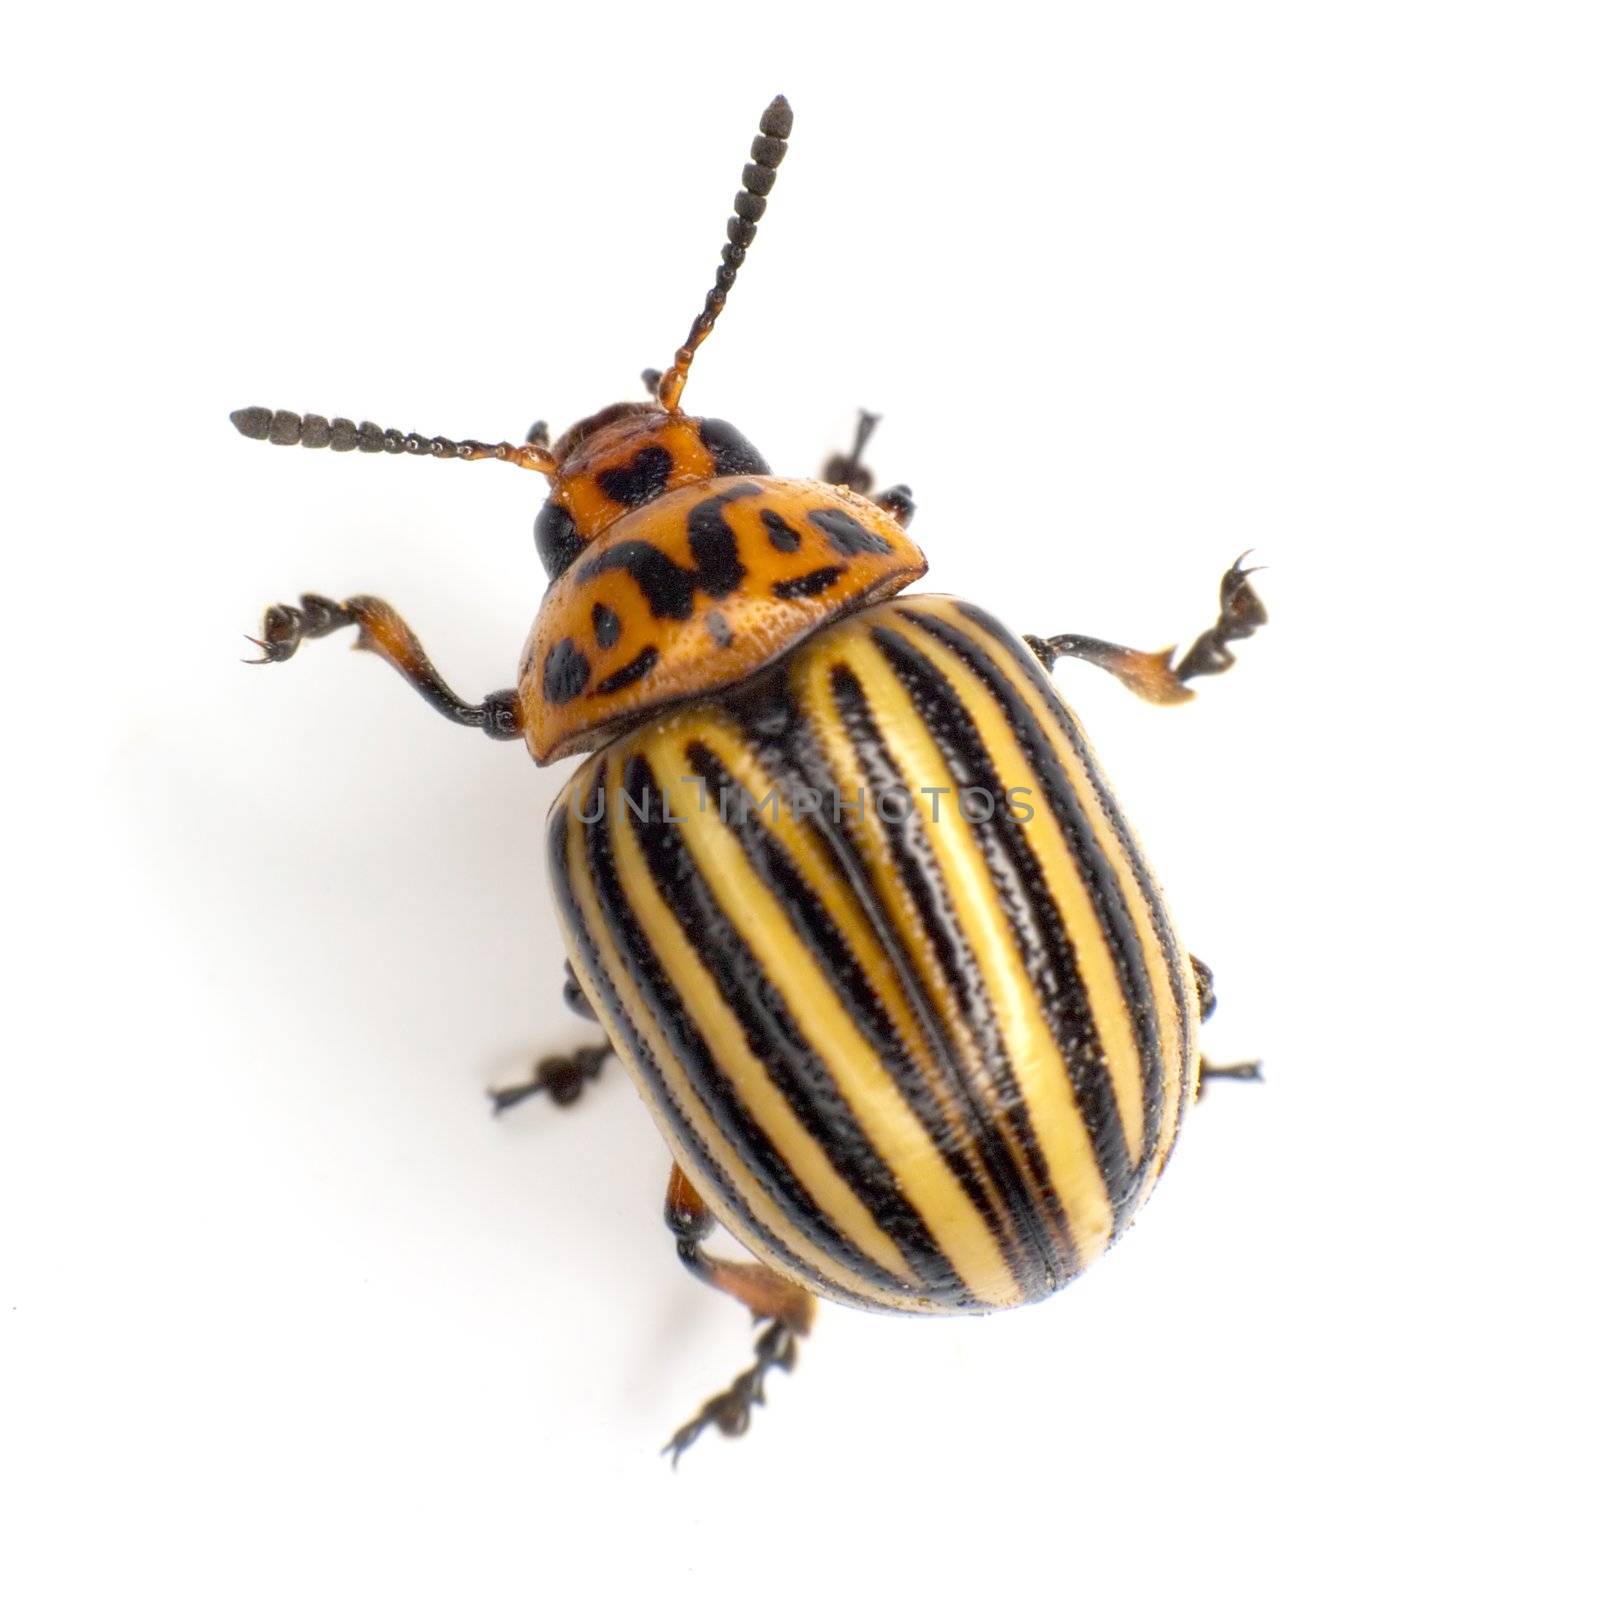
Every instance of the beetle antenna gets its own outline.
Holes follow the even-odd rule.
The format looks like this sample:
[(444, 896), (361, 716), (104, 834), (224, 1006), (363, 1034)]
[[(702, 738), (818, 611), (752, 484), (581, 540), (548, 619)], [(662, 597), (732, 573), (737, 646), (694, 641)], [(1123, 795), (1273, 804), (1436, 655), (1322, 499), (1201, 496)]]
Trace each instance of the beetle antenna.
[(490, 444), (472, 440), (454, 441), (442, 436), (426, 437), (363, 421), (359, 425), (347, 418), (329, 418), (261, 407), (246, 407), (229, 415), (236, 429), (247, 438), (267, 440), (276, 445), (370, 453), (402, 454), (464, 460), (498, 459), (550, 476), (557, 470), (553, 455), (537, 441), (516, 445), (505, 442)]
[(713, 328), (757, 230), (775, 180), (776, 172), (786, 153), (794, 115), (785, 97), (779, 94), (764, 111), (750, 153), (750, 163), (743, 168), (743, 184), (734, 201), (734, 214), (727, 224), (727, 239), (713, 286), (682, 347), (677, 352), (671, 368), (660, 377), (656, 392), (661, 405), (669, 412), (676, 412), (694, 355)]

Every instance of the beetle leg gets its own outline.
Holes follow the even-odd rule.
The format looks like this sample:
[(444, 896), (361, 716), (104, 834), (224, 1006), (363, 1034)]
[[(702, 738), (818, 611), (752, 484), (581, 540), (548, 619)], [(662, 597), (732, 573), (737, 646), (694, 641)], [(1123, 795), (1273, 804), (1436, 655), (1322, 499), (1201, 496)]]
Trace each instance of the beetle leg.
[(739, 1436), (747, 1430), (753, 1406), (765, 1403), (764, 1380), (772, 1369), (792, 1370), (797, 1358), (799, 1341), (811, 1328), (816, 1303), (811, 1294), (764, 1265), (729, 1262), (704, 1255), (701, 1246), (715, 1225), (715, 1217), (676, 1163), (670, 1176), (664, 1212), (666, 1222), (677, 1240), (680, 1259), (699, 1280), (738, 1299), (763, 1327), (755, 1342), (756, 1363), (738, 1375), (726, 1390), (712, 1397), (691, 1420), (678, 1429), (664, 1448), (676, 1466), (678, 1459), (708, 1426), (714, 1425), (726, 1436)]
[[(580, 1098), (585, 1083), (597, 1080), (605, 1061), (613, 1052), (608, 1039), (598, 1046), (581, 1048), (566, 1056), (547, 1057), (538, 1062), (526, 1082), (501, 1089), (490, 1089), (489, 1095), (495, 1116), (539, 1092), (547, 1092), (556, 1105), (566, 1107)], [(578, 984), (569, 961), (564, 966), (563, 998), (570, 1009), (588, 1021), (598, 1021), (593, 1008)]]
[(820, 476), (824, 482), (845, 487), (864, 495), (870, 493), (875, 477), (862, 460), (865, 448), (881, 417), (863, 409), (858, 412), (858, 422), (854, 441), (849, 453), (836, 453), (828, 458), (823, 467)]
[(304, 594), (298, 606), (272, 605), (264, 614), (261, 638), (249, 638), (263, 653), (249, 664), (280, 663), (292, 658), (303, 639), (316, 639), (352, 624), (358, 631), (355, 648), (374, 652), (396, 669), (436, 710), (458, 724), (480, 728), (492, 739), (514, 739), (522, 736), (521, 712), (515, 690), (499, 690), (475, 705), (460, 698), (441, 678), (410, 628), (386, 602), (371, 596), (358, 596), (341, 603), (313, 594)]
[(1255, 1082), (1263, 1082), (1262, 1064), (1259, 1060), (1222, 1066), (1212, 1064), (1202, 1057), (1200, 1061), (1197, 1095), (1204, 1094), (1208, 1083), (1213, 1080), (1224, 1079)]
[(584, 992), (578, 983), (569, 959), (564, 965), (563, 999), (569, 1009), (579, 1016), (590, 1021), (598, 1021), (598, 1017)]
[(597, 1079), (605, 1062), (614, 1051), (607, 1041), (597, 1046), (581, 1047), (566, 1055), (545, 1057), (538, 1062), (525, 1083), (488, 1091), (494, 1115), (498, 1115), (534, 1095), (545, 1092), (556, 1105), (563, 1107), (571, 1105), (581, 1097), (585, 1084)]
[(1152, 652), (1141, 652), (1085, 636), (1065, 634), (1042, 638), (1026, 634), (1024, 638), (1048, 670), (1063, 656), (1081, 660), (1105, 669), (1140, 697), (1155, 703), (1174, 704), (1193, 699), (1194, 691), (1186, 686), (1192, 678), (1226, 671), (1235, 661), (1229, 646), (1249, 637), (1269, 620), (1267, 611), (1247, 580), (1254, 568), (1244, 568), (1242, 555), (1224, 575), (1220, 588), (1218, 620), (1196, 640), (1180, 662), (1173, 666), (1174, 647)]
[[(1214, 1079), (1230, 1079), (1242, 1081), (1262, 1081), (1262, 1063), (1258, 1061), (1232, 1064), (1224, 1066), (1214, 1065), (1202, 1056), (1200, 1060), (1196, 1090), (1196, 1098), (1205, 1093), (1207, 1083)], [(1199, 1014), (1202, 1022), (1208, 1020), (1215, 1012), (1217, 1003), (1215, 993), (1213, 973), (1206, 963), (1191, 955), (1190, 959), (1194, 972), (1199, 1003)]]
[[(866, 445), (881, 417), (863, 410), (859, 411), (856, 435), (850, 453), (837, 453), (828, 458), (821, 471), (822, 482), (846, 487), (862, 495), (870, 494), (875, 477), (862, 459)], [(875, 497), (875, 503), (891, 514), (902, 527), (909, 525), (915, 510), (910, 488), (903, 484), (895, 484)]]

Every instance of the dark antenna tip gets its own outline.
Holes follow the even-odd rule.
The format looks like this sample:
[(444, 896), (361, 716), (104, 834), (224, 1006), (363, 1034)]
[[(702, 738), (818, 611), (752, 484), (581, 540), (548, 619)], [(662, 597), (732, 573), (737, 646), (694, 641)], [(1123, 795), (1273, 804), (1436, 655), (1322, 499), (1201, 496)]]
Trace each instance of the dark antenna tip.
[(309, 450), (330, 449), (336, 453), (354, 451), (465, 460), (499, 459), (550, 477), (557, 466), (545, 444), (546, 428), (536, 423), (525, 444), (494, 443), (406, 433), (367, 421), (358, 424), (348, 418), (305, 414), (248, 406), (229, 414), (234, 427), (245, 437), (282, 446), (300, 446)]
[(785, 140), (791, 135), (793, 124), (793, 111), (785, 96), (779, 93), (771, 102), (763, 115), (759, 124), (760, 132), (766, 136)]
[(712, 288), (669, 369), (659, 377), (656, 393), (659, 402), (667, 412), (677, 413), (694, 354), (714, 327), (766, 209), (778, 169), (787, 152), (787, 141), (793, 127), (793, 112), (786, 98), (780, 94), (772, 100), (762, 115), (743, 170), (741, 187), (734, 200), (733, 213), (726, 226), (726, 239)]

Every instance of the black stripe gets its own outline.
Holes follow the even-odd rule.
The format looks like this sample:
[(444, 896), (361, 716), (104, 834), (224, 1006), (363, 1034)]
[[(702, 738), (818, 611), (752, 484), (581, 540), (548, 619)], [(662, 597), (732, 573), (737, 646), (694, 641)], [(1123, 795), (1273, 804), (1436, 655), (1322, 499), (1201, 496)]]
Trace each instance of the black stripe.
[(815, 569), (803, 574), (774, 582), (771, 586), (771, 592), (776, 598), (787, 599), (811, 597), (824, 592), (835, 584), (844, 575), (845, 567), (836, 564)]
[(801, 1123), (821, 1147), (831, 1166), (899, 1249), (927, 1292), (942, 1299), (960, 1292), (961, 1280), (938, 1248), (921, 1217), (901, 1193), (893, 1173), (862, 1130), (827, 1066), (774, 986), (762, 962), (743, 940), (685, 845), (680, 827), (662, 821), (666, 797), (645, 756), (633, 755), (623, 770), (623, 785), (635, 806), (625, 816), (645, 857), (657, 889), (712, 976), (723, 999), (738, 1020), (750, 1048)]
[[(997, 702), (1041, 784), (1046, 801), (1081, 872), (1095, 914), (1105, 932), (1139, 1053), (1142, 1109), (1140, 1148), (1127, 1184), (1112, 1191), (1119, 1229), (1130, 1217), (1139, 1193), (1139, 1179), (1158, 1142), (1163, 1097), (1161, 1041), (1152, 978), (1127, 899), (1113, 864), (1098, 844), (1081, 795), (1057, 756), (1041, 724), (1000, 669), (971, 635), (941, 619), (907, 609), (906, 618), (947, 645), (974, 673)], [(1132, 853), (1125, 837), (1118, 840)]]
[(725, 504), (761, 491), (755, 485), (740, 483), (718, 495), (699, 502), (688, 512), (689, 546), (696, 563), (698, 586), (714, 599), (722, 599), (736, 591), (746, 576), (746, 569), (739, 557), (737, 536), (725, 516)]
[[(949, 805), (960, 814), (960, 789), (987, 796), (988, 816), (962, 816), (969, 835), (983, 859), (1011, 932), (1014, 950), (1067, 1065), (1067, 1075), (1112, 1205), (1134, 1189), (1130, 1158), (1102, 1045), (1064, 919), (1021, 825), (1011, 812), (1000, 776), (978, 731), (950, 680), (906, 636), (876, 626), (871, 636), (911, 700), (958, 788)], [(1009, 1114), (1029, 1156), (1029, 1171), (1057, 1228), (1066, 1231), (1068, 1222), (1025, 1103), (1018, 1100)]]
[[(966, 820), (973, 842), (982, 855), (1011, 931), (1017, 957), (1027, 974), (1054, 1039), (1067, 1064), (1068, 1076), (1113, 1208), (1136, 1193), (1138, 1185), (1104, 1053), (1066, 924), (1023, 828), (1009, 808), (1001, 778), (955, 687), (929, 658), (901, 634), (879, 626), (872, 636), (911, 698), (957, 785), (991, 796), (993, 814), (986, 820)], [(1041, 1154), (1034, 1166), (1034, 1178), (1060, 1207)], [(1026, 1111), (1020, 1104), (1015, 1115), (1026, 1122)], [(1030, 1129), (1029, 1152), (1037, 1147)]]
[(773, 547), (781, 552), (791, 553), (799, 549), (801, 541), (800, 536), (785, 520), (779, 513), (770, 508), (764, 508), (761, 512), (761, 519), (767, 530), (769, 541)]
[[(603, 1024), (611, 1040), (622, 1042), (633, 1060), (647, 1067), (641, 1087), (681, 1148), (690, 1154), (698, 1170), (737, 1219), (739, 1227), (802, 1280), (825, 1284), (829, 1295), (849, 1304), (871, 1309), (876, 1303), (820, 1275), (752, 1213), (726, 1171), (721, 1167), (653, 1067), (652, 1051), (634, 1026), (618, 994), (575, 897), (567, 860), (567, 808), (560, 802), (551, 814), (548, 841), (550, 877), (559, 913), (583, 969), (599, 993)], [(578, 808), (580, 818), (595, 816), (595, 794), (603, 778), (603, 766), (598, 764), (587, 797)], [(576, 791), (568, 790), (568, 804)]]
[(888, 554), (893, 548), (888, 540), (864, 527), (857, 519), (836, 506), (808, 511), (808, 520), (823, 532), (831, 545), (839, 554), (850, 557), (862, 554)]
[[(1180, 1020), (1180, 1045), (1186, 1063), (1194, 1056), (1184, 992), (1183, 957), (1149, 870), (1082, 734), (1033, 653), (981, 608), (958, 602), (957, 610), (1022, 668), (1039, 691), (1059, 729), (1088, 773), (1095, 795), (1132, 870), (1155, 930)], [(1113, 879), (1121, 920), (1106, 925), (1119, 956), (1119, 973), (1127, 968), (1142, 1002), (1138, 1007), (1125, 987), (1140, 1042), (1145, 1106), (1145, 1143), (1141, 1164), (1153, 1154), (1158, 1138), (1162, 1099), (1159, 1029), (1150, 974), (1124, 897)], [(971, 661), (1003, 707), (1018, 718), (1013, 723), (1032, 763), (1046, 780), (1053, 804), (1057, 787), (1066, 792), (1086, 831), (1089, 825), (1074, 789), (1036, 718), (993, 664)], [(932, 617), (907, 609), (909, 619), (942, 637), (953, 633), (952, 648), (968, 637)], [(1178, 1112), (1181, 1121), (1188, 1090), (1187, 1070)]]
[(689, 544), (696, 565), (685, 569), (654, 544), (642, 539), (627, 539), (587, 559), (577, 571), (574, 583), (582, 586), (608, 570), (624, 570), (633, 578), (654, 617), (687, 620), (692, 614), (696, 591), (703, 591), (716, 600), (735, 591), (746, 574), (738, 555), (736, 536), (722, 510), (728, 503), (762, 493), (758, 484), (737, 481), (721, 492), (697, 503), (688, 514)]
[(602, 649), (608, 649), (615, 644), (621, 633), (621, 624), (617, 613), (602, 602), (595, 602), (591, 609), (591, 620), (597, 645)]
[(649, 674), (660, 660), (660, 653), (656, 645), (647, 645), (628, 663), (599, 682), (590, 693), (594, 695), (607, 695), (632, 685)]
[[(977, 1043), (981, 1072), (990, 1081), (974, 1083), (964, 1071), (960, 1075), (968, 1098), (975, 1102), (971, 1132), (980, 1140), (987, 1168), (1031, 1247), (1036, 1269), (1023, 1275), (1024, 1291), (1033, 1299), (1051, 1292), (1076, 1271), (1075, 1250), (1037, 1215), (1028, 1186), (997, 1123), (1007, 1122), (1020, 1142), (1031, 1139), (1031, 1130), (1000, 1109), (1020, 1101), (1001, 1029), (956, 905), (915, 806), (896, 807), (880, 823), (896, 876), (909, 893), (936, 960)], [(829, 671), (832, 701), (867, 783), (871, 803), (888, 792), (911, 792), (875, 720), (862, 684), (848, 666), (837, 662)], [(1040, 1158), (1036, 1150), (1024, 1149), (1030, 1165)]]
[(993, 1125), (982, 1091), (969, 1080), (961, 1053), (944, 1024), (941, 1009), (926, 986), (891, 917), (882, 904), (873, 874), (844, 820), (847, 801), (814, 725), (800, 713), (788, 667), (779, 665), (760, 673), (724, 702), (738, 720), (741, 735), (772, 786), (782, 786), (797, 778), (819, 793), (840, 799), (840, 810), (827, 805), (804, 817), (804, 825), (841, 875), (894, 968), (901, 993), (916, 1018), (947, 1101), (960, 1107), (965, 1119), (957, 1133), (962, 1147), (972, 1151), (1004, 1206), (998, 1214), (996, 1240), (1008, 1270), (1025, 1296), (1037, 1299), (1049, 1291), (1038, 1263), (1037, 1239), (1025, 1212), (1015, 1205), (1022, 1184), (1010, 1151)]
[[(618, 822), (613, 807), (604, 822), (587, 826), (588, 869), (607, 928), (658, 1028), (694, 1092), (749, 1173), (783, 1211), (787, 1218), (826, 1257), (840, 1262), (865, 1281), (897, 1294), (917, 1292), (871, 1259), (837, 1230), (779, 1155), (724, 1074), (667, 977), (635, 917), (612, 854), (611, 830)], [(805, 1268), (805, 1277), (816, 1278), (815, 1269)]]
[[(788, 850), (760, 820), (754, 807), (744, 803), (748, 792), (707, 746), (694, 741), (686, 749), (690, 766), (706, 785), (707, 800), (742, 847), (748, 864), (786, 912), (792, 928), (805, 945), (816, 971), (810, 977), (833, 986), (856, 1027), (879, 1060), (950, 1171), (990, 1231), (1003, 1257), (1010, 1245), (1001, 1218), (965, 1145), (963, 1125), (950, 1121), (919, 1062), (914, 1059), (846, 939)], [(969, 1293), (952, 1296), (952, 1303), (969, 1307), (981, 1303)]]

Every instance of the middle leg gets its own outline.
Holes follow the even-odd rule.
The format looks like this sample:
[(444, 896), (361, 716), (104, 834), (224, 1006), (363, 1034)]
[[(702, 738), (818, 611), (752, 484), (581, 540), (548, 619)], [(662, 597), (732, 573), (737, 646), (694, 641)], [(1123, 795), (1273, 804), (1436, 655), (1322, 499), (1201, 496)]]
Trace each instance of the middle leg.
[[(546, 1092), (555, 1105), (566, 1107), (579, 1099), (586, 1084), (597, 1079), (606, 1061), (615, 1052), (608, 1038), (597, 1046), (581, 1047), (566, 1055), (549, 1056), (538, 1060), (526, 1082), (488, 1091), (495, 1116), (537, 1094)], [(569, 961), (565, 966), (563, 998), (572, 1011), (589, 1021), (598, 1020), (592, 1007), (577, 982)]]
[[(820, 473), (824, 482), (848, 488), (861, 495), (870, 495), (875, 476), (863, 461), (866, 446), (881, 417), (863, 410), (859, 412), (855, 439), (849, 453), (836, 453), (828, 458)], [(909, 524), (915, 509), (910, 489), (905, 484), (896, 484), (875, 497), (876, 503), (891, 514), (903, 527)]]
[(1192, 699), (1195, 691), (1187, 686), (1192, 678), (1224, 672), (1235, 663), (1230, 646), (1247, 638), (1268, 621), (1267, 610), (1248, 582), (1252, 568), (1244, 568), (1242, 556), (1224, 575), (1220, 587), (1218, 620), (1199, 637), (1174, 667), (1174, 648), (1146, 653), (1083, 635), (1064, 634), (1043, 638), (1026, 634), (1023, 638), (1049, 671), (1057, 660), (1068, 657), (1085, 661), (1109, 672), (1139, 697), (1155, 703), (1174, 704)]

